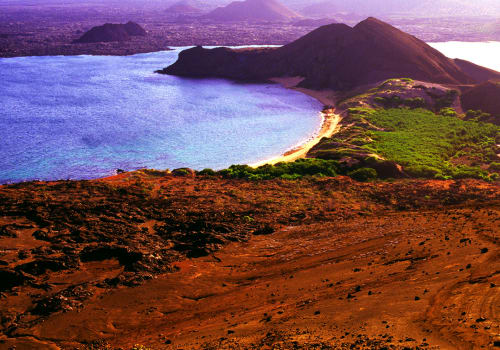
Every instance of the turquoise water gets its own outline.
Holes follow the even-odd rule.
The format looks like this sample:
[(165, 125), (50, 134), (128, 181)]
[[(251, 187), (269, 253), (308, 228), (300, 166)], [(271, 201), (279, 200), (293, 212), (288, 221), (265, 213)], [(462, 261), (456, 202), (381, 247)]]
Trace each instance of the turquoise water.
[(103, 56), (33, 57), (0, 59), (0, 183), (38, 179), (42, 180), (95, 178), (113, 174), (117, 168), (132, 170), (146, 167), (160, 169), (183, 167), (220, 169), (235, 163), (252, 163), (281, 154), (316, 133), (321, 125), (320, 103), (308, 96), (273, 85), (263, 84), (241, 84), (222, 80), (208, 79), (200, 80), (158, 75), (153, 72), (174, 62), (177, 58), (179, 50), (122, 57)]

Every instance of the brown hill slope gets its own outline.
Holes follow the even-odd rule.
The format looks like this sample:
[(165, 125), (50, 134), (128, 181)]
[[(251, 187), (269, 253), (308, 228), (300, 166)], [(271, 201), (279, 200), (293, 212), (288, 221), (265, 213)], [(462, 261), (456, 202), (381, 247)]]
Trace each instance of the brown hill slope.
[(259, 181), (210, 177), (178, 177), (155, 171), (140, 171), (102, 180), (52, 183), (37, 182), (0, 187), (0, 349), (129, 349), (138, 342), (152, 349), (362, 349), (425, 350), (490, 349), (499, 341), (500, 269), (499, 251), (500, 185), (472, 180), (450, 181), (402, 181), (362, 184), (343, 177), (291, 181), (273, 180)]
[[(470, 76), (456, 63), (422, 41), (393, 27), (388, 24), (374, 18), (369, 18), (354, 27), (350, 27), (344, 24), (334, 24), (321, 27), (292, 43), (274, 50), (232, 50), (225, 48), (206, 50), (199, 47), (183, 52), (176, 63), (159, 73), (186, 76), (212, 76), (235, 79), (250, 80), (264, 80), (272, 77), (301, 76), (305, 78), (301, 86), (318, 89), (327, 88), (342, 90), (391, 78), (406, 77), (418, 80), (446, 84), (469, 84), (482, 81)], [(489, 79), (491, 74), (499, 74), (478, 66), (477, 71)]]
[(479, 110), (491, 114), (492, 117), (487, 120), (496, 124), (500, 124), (500, 83), (493, 82), (489, 81), (475, 86), (462, 94), (461, 100), (464, 110)]
[(141, 26), (134, 22), (129, 21), (128, 23), (124, 24), (117, 24), (107, 23), (101, 26), (97, 26), (92, 28), (81, 36), (79, 39), (75, 40), (75, 43), (90, 43), (103, 42), (126, 41), (131, 39), (130, 36), (145, 36), (146, 32)]
[(486, 68), (464, 60), (458, 59), (454, 59), (455, 64), (459, 66), (463, 72), (464, 72), (475, 80), (479, 82), (484, 82), (490, 80), (500, 80), (500, 73), (491, 69)]
[(248, 0), (233, 2), (226, 6), (217, 8), (204, 17), (216, 21), (287, 21), (294, 19), (300, 18), (301, 16), (288, 8), (277, 0)]

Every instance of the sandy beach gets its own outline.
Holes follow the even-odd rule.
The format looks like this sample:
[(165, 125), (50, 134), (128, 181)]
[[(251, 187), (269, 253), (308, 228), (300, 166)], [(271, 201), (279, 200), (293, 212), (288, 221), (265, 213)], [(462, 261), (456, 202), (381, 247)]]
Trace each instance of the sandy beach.
[[(323, 110), (323, 121), (320, 131), (313, 137), (304, 143), (280, 156), (258, 162), (250, 165), (253, 167), (258, 167), (267, 164), (273, 165), (282, 162), (291, 162), (301, 158), (304, 158), (311, 149), (324, 137), (330, 137), (338, 131), (341, 119), (340, 115), (335, 113), (335, 108)], [(310, 96), (316, 99), (326, 106), (335, 106), (335, 91), (329, 90), (318, 91), (297, 87), (296, 86), (304, 79), (300, 77), (288, 77), (286, 78), (274, 78), (270, 80), (283, 86), (283, 87), (301, 92)]]

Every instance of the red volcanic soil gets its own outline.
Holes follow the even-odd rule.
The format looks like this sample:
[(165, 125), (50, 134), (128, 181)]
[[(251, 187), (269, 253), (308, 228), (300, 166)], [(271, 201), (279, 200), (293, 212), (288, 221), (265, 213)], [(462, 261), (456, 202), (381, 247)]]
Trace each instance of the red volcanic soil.
[(0, 349), (15, 346), (19, 349), (94, 348), (88, 344), (101, 344), (101, 348), (129, 348), (138, 343), (157, 349), (462, 349), (493, 348), (500, 340), (500, 254), (500, 185), (473, 180), (451, 181), (403, 181), (363, 184), (344, 177), (291, 181), (273, 180), (260, 182), (209, 177), (177, 177), (160, 172), (142, 171), (94, 181), (20, 184), (0, 187), (0, 273), (2, 277)]
[(469, 74), (453, 61), (420, 40), (374, 18), (368, 18), (352, 28), (344, 24), (333, 24), (321, 27), (301, 38), (281, 48), (254, 52), (238, 52), (225, 48), (206, 50), (199, 47), (184, 51), (177, 62), (160, 72), (167, 74), (186, 76), (212, 76), (235, 79), (252, 80), (263, 80), (275, 77), (300, 76), (305, 78), (299, 86), (316, 89), (328, 88), (336, 90), (345, 90), (391, 78), (407, 77), (422, 81), (447, 84), (467, 84), (482, 81), (486, 78), (500, 77), (498, 73), (475, 65), (474, 74)]
[(282, 3), (278, 0), (247, 0), (243, 1), (235, 1), (224, 7), (217, 8), (202, 18), (223, 22), (228, 21), (279, 21), (277, 22), (289, 21), (293, 19), (301, 18), (302, 16), (289, 9)]
[(491, 114), (496, 124), (500, 124), (500, 82), (492, 82), (491, 81), (475, 86), (467, 90), (462, 94), (461, 99), (464, 110), (479, 110)]

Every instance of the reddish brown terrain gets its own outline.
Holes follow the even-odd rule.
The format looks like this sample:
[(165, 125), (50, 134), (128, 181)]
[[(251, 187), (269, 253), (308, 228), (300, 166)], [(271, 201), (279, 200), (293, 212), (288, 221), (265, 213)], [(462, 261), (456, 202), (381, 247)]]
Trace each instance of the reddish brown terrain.
[(206, 49), (199, 47), (184, 51), (175, 64), (164, 69), (161, 73), (183, 76), (205, 77), (210, 76), (243, 80), (264, 80), (277, 77), (292, 77), (299, 76), (305, 78), (298, 86), (315, 89), (346, 90), (391, 78), (407, 77), (422, 81), (446, 84), (470, 84), (484, 81), (485, 77), (489, 79), (500, 79), (500, 73), (474, 66), (474, 71), (465, 71), (454, 61), (448, 58), (422, 41), (388, 24), (374, 18), (369, 18), (352, 27), (342, 24), (333, 24), (321, 27), (301, 38), (280, 48), (248, 51), (239, 51), (226, 48)]
[(489, 121), (500, 125), (500, 82), (495, 82), (489, 81), (466, 90), (461, 97), (462, 104), (465, 110), (480, 110), (491, 115), (490, 120)]
[(448, 181), (404, 180), (361, 184), (345, 177), (315, 179), (254, 181), (197, 176), (178, 176), (156, 171), (139, 171), (101, 180), (76, 182), (28, 183), (0, 187), (0, 235), (1, 313), (0, 349), (92, 349), (129, 348), (138, 343), (157, 349), (488, 349), (500, 347), (500, 185), (473, 180)]

